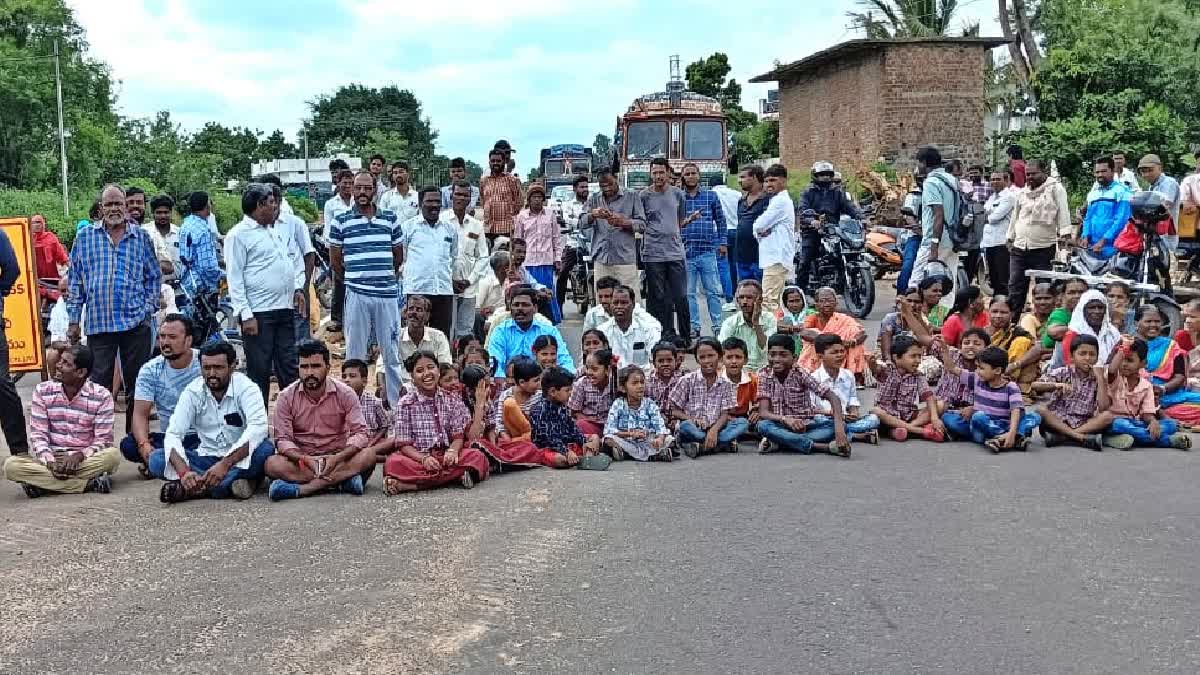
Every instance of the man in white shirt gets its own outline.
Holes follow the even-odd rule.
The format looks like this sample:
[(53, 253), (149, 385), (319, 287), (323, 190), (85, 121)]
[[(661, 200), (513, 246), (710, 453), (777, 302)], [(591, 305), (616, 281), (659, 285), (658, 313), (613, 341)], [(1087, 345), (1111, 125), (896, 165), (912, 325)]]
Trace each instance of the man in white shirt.
[(782, 164), (774, 164), (765, 171), (765, 190), (771, 196), (767, 208), (753, 224), (753, 233), (759, 244), (759, 265), (763, 273), (763, 308), (773, 315), (779, 307), (783, 289), (793, 269), (796, 247), (795, 206), (787, 190), (787, 170)]
[(172, 216), (175, 204), (173, 199), (166, 195), (159, 195), (152, 199), (150, 203), (152, 222), (142, 226), (155, 241), (156, 256), (160, 256), (160, 265), (163, 275), (163, 283), (169, 283), (175, 279), (179, 271), (179, 248), (178, 243), (179, 227), (172, 223)]
[[(615, 289), (623, 286), (617, 277), (608, 276), (597, 279), (597, 305), (589, 309), (584, 318), (583, 330), (599, 329), (603, 324), (612, 318), (612, 302)], [(661, 326), (652, 315), (636, 302), (636, 292), (634, 292), (634, 301), (633, 316), (635, 321), (644, 324), (657, 326), (661, 333)]]
[[(294, 215), (294, 212), (285, 213), (283, 206), (287, 202), (282, 192), (282, 184), (278, 176), (267, 174), (260, 177), (255, 181), (270, 185), (280, 205), (274, 227), (281, 237), (287, 237), (288, 250), (295, 272), (297, 288), (305, 293), (306, 299), (315, 264), (315, 252), (308, 229), (302, 219)], [(310, 337), (308, 313), (315, 310), (306, 303), (305, 312), (296, 309), (295, 318), (295, 333), (297, 342)]]
[(417, 216), (420, 212), (420, 205), (418, 201), (418, 193), (409, 183), (409, 164), (404, 161), (397, 161), (392, 164), (390, 175), (392, 179), (393, 187), (386, 189), (378, 199), (378, 204), (381, 210), (391, 211), (395, 214), (399, 223), (403, 223)]
[(1123, 184), (1133, 192), (1137, 192), (1141, 189), (1136, 173), (1126, 166), (1126, 157), (1124, 152), (1120, 151), (1114, 151), (1112, 155), (1114, 162), (1114, 175), (1115, 181)]
[[(201, 497), (248, 499), (253, 495), (267, 459), (274, 454), (274, 446), (267, 440), (268, 420), (265, 405), (251, 379), (235, 371), (237, 357), (233, 346), (227, 342), (216, 342), (203, 347), (199, 354), (202, 377), (191, 382), (180, 396), (164, 437), (164, 448), (153, 452), (149, 462), (152, 473), (159, 469), (168, 482), (160, 490), (160, 500), (165, 503), (174, 503)], [(199, 444), (192, 449), (185, 449), (184, 438), (193, 431), (199, 439)]]
[(1007, 244), (1007, 231), (1015, 202), (1017, 189), (1012, 186), (1011, 169), (1006, 168), (992, 171), (990, 181), (993, 192), (984, 204), (984, 210), (986, 221), (980, 246), (983, 251), (987, 265), (990, 285), (993, 295), (1007, 295), (1009, 272), (1009, 258)]
[(452, 330), (454, 338), (472, 333), (475, 325), (476, 301), (480, 281), (490, 274), (487, 242), (483, 224), (469, 214), (469, 205), (471, 198), (471, 186), (464, 179), (453, 184), (452, 208), (442, 212), (440, 217), (451, 225), (458, 233), (458, 255), (456, 261), (454, 288), (456, 295), (456, 323)]
[[(449, 340), (445, 333), (435, 328), (427, 326), (430, 316), (430, 302), (426, 297), (419, 295), (409, 296), (405, 309), (406, 324), (400, 331), (398, 344), (402, 364), (416, 351), (428, 351), (435, 355), (439, 363), (446, 364), (453, 363)], [(403, 367), (401, 375), (405, 382), (411, 381), (411, 374)]]
[(252, 182), (242, 195), (243, 218), (227, 235), (224, 250), (230, 299), (234, 313), (240, 321), (247, 362), (247, 374), (261, 389), (264, 407), (268, 400), (272, 367), (281, 390), (297, 378), (297, 364), (295, 346), (295, 311), (305, 312), (306, 301), (303, 291), (298, 288), (295, 269), (290, 251), (291, 233), (274, 227), (278, 208), (271, 186)]
[(633, 309), (635, 305), (632, 289), (621, 285), (612, 292), (612, 318), (601, 325), (599, 330), (606, 335), (613, 354), (618, 356), (620, 365), (645, 366), (650, 363), (651, 349), (660, 341), (662, 330), (660, 324), (651, 317), (653, 323), (639, 320)]
[[(449, 184), (441, 187), (442, 209), (447, 210), (453, 206), (452, 200), (454, 184), (467, 179), (466, 161), (461, 157), (455, 157), (450, 161), (449, 170)], [(479, 187), (470, 185), (471, 197), (466, 211), (473, 213), (479, 201), (480, 194)]]
[[(324, 203), (321, 235), (321, 240), (327, 243), (328, 239), (329, 228), (339, 215), (353, 208), (352, 188), (354, 173), (347, 168), (342, 168), (337, 171), (333, 179), (337, 192)], [(342, 330), (344, 299), (344, 280), (334, 274), (334, 286), (330, 312), (330, 321), (327, 327), (329, 331), (338, 332)], [(342, 166), (346, 163), (341, 160), (333, 160), (330, 164), (331, 173), (336, 162)]]
[(402, 227), (403, 263), (403, 288), (406, 296), (417, 294), (424, 295), (429, 299), (432, 306), (430, 323), (445, 334), (451, 332), (454, 294), (454, 262), (458, 257), (458, 233), (454, 227), (440, 218), (440, 189), (431, 186), (420, 189), (421, 214), (404, 223)]
[(511, 257), (508, 251), (498, 250), (492, 254), (488, 262), (489, 272), (478, 282), (476, 296), (476, 313), (486, 322), (496, 311), (503, 311), (505, 307), (505, 282), (511, 262)]
[(726, 302), (731, 302), (733, 298), (733, 291), (737, 283), (736, 265), (731, 263), (737, 259), (735, 253), (738, 221), (737, 214), (738, 204), (743, 194), (723, 184), (713, 186), (712, 190), (720, 202), (727, 226), (727, 254), (723, 257), (718, 257), (718, 272), (721, 277), (723, 294)]
[(386, 159), (380, 154), (373, 154), (368, 161), (368, 171), (375, 183), (374, 202), (377, 206), (380, 203), (382, 195), (386, 192), (389, 187), (387, 183), (382, 176), (386, 165)]

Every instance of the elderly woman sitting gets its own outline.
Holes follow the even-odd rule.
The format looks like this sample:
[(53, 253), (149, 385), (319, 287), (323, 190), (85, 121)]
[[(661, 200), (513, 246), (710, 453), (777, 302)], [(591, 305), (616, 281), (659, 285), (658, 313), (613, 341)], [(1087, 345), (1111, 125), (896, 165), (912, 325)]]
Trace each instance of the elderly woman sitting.
[(820, 365), (820, 359), (816, 353), (813, 342), (818, 335), (825, 333), (835, 334), (839, 336), (847, 348), (847, 355), (844, 367), (852, 372), (860, 386), (863, 381), (866, 365), (864, 345), (867, 339), (867, 334), (863, 326), (855, 319), (846, 314), (837, 311), (837, 294), (832, 288), (822, 287), (815, 292), (816, 313), (810, 315), (805, 318), (799, 337), (805, 342), (800, 357), (800, 364), (806, 370), (811, 372)]

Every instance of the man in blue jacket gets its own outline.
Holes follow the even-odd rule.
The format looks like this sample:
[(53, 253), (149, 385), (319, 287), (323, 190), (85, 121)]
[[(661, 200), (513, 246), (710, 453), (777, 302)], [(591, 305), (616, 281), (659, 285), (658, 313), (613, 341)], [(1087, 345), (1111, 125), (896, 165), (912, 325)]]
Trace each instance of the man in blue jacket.
[[(819, 161), (812, 166), (812, 182), (802, 194), (798, 210), (798, 220), (801, 225), (801, 263), (797, 273), (797, 285), (802, 289), (807, 289), (810, 269), (816, 260), (820, 249), (820, 233), (816, 226), (818, 217), (824, 216), (825, 222), (838, 223), (842, 215), (846, 215), (854, 219), (861, 220), (861, 212), (851, 201), (843, 188), (834, 184), (835, 172), (832, 163)], [(816, 213), (816, 217), (803, 217), (804, 212), (811, 210)]]
[(1111, 157), (1101, 157), (1094, 162), (1094, 174), (1096, 183), (1087, 196), (1087, 207), (1081, 234), (1084, 244), (1095, 255), (1103, 259), (1111, 258), (1116, 252), (1113, 243), (1131, 216), (1130, 191), (1125, 185), (1114, 180), (1115, 172), (1115, 163)]

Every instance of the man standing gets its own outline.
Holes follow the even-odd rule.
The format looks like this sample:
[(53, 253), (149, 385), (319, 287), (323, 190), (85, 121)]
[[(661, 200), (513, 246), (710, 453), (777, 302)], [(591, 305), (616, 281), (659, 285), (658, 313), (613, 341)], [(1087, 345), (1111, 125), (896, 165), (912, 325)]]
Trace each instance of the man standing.
[(726, 302), (732, 301), (734, 288), (737, 282), (736, 257), (736, 248), (738, 221), (738, 203), (742, 197), (741, 193), (723, 184), (712, 187), (712, 192), (717, 195), (721, 205), (726, 225), (726, 255), (717, 257), (719, 273), (721, 277), (724, 298)]
[[(273, 418), (274, 435), (278, 453), (266, 461), (265, 472), (272, 479), (269, 494), (274, 501), (309, 496), (332, 488), (346, 494), (361, 495), (376, 463), (375, 453), (368, 445), (367, 429), (358, 396), (349, 386), (330, 376), (330, 353), (324, 343), (311, 340), (299, 344), (300, 380), (280, 392)], [(374, 182), (365, 186), (374, 189)]]
[(1130, 200), (1132, 195), (1125, 185), (1114, 179), (1115, 162), (1110, 157), (1100, 157), (1094, 163), (1094, 175), (1096, 182), (1087, 195), (1087, 207), (1081, 233), (1081, 244), (1089, 248), (1096, 257), (1107, 260), (1115, 254), (1114, 242), (1132, 215)]
[[(916, 155), (919, 170), (925, 175), (922, 192), (920, 220), (922, 231), (922, 240), (914, 266), (915, 272), (910, 281), (910, 287), (915, 285), (930, 271), (930, 262), (941, 262), (945, 267), (945, 274), (955, 283), (957, 279), (959, 258), (950, 236), (949, 223), (957, 221), (959, 204), (958, 197), (959, 185), (957, 180), (942, 167), (942, 158), (939, 151), (930, 145), (919, 149)], [(954, 305), (954, 289), (943, 297), (940, 304), (949, 308)], [(942, 270), (934, 268), (939, 275)]]
[(562, 219), (568, 233), (579, 232), (581, 235), (579, 248), (569, 246), (565, 247), (563, 252), (562, 267), (558, 274), (556, 285), (556, 298), (560, 308), (565, 306), (567, 284), (574, 267), (581, 262), (583, 256), (588, 254), (591, 249), (590, 237), (584, 236), (580, 228), (580, 219), (586, 211), (590, 194), (587, 175), (577, 175), (572, 184), (573, 199), (562, 204)]
[(643, 231), (645, 227), (645, 216), (642, 202), (639, 196), (620, 187), (615, 175), (609, 169), (602, 169), (597, 174), (600, 192), (589, 197), (584, 212), (580, 217), (579, 226), (581, 232), (590, 233), (595, 278), (611, 276), (640, 294), (641, 290), (640, 278), (636, 263), (635, 240), (634, 233)]
[(694, 340), (700, 336), (700, 312), (696, 297), (697, 285), (701, 285), (706, 298), (711, 327), (714, 333), (720, 325), (723, 291), (719, 273), (718, 260), (727, 257), (726, 240), (726, 221), (721, 203), (715, 192), (700, 188), (700, 174), (697, 164), (689, 163), (682, 167), (682, 183), (685, 196), (685, 211), (699, 213), (698, 217), (685, 227), (682, 234), (685, 252), (687, 281), (687, 297), (691, 328), (690, 337)]
[(1114, 179), (1129, 189), (1131, 193), (1139, 191), (1140, 187), (1136, 173), (1128, 167), (1126, 157), (1124, 151), (1114, 151), (1112, 154), (1114, 165)]
[(149, 473), (167, 479), (160, 491), (160, 502), (175, 503), (200, 497), (250, 499), (263, 475), (265, 463), (275, 452), (267, 438), (268, 424), (266, 409), (253, 382), (243, 374), (235, 372), (237, 356), (233, 346), (227, 342), (214, 342), (200, 350), (198, 358), (203, 376), (187, 385), (180, 396), (164, 437), (164, 447), (152, 453), (149, 463)]
[(650, 164), (651, 186), (640, 193), (646, 220), (643, 236), (642, 260), (646, 271), (647, 288), (646, 292), (647, 310), (662, 324), (664, 339), (677, 342), (684, 347), (690, 344), (690, 318), (686, 294), (687, 276), (681, 230), (699, 217), (699, 213), (685, 211), (686, 197), (681, 189), (670, 186), (670, 164), (665, 158), (657, 157)]
[(390, 211), (395, 214), (397, 222), (401, 224), (417, 216), (420, 212), (420, 207), (417, 192), (410, 184), (409, 167), (408, 163), (404, 161), (395, 161), (391, 168), (391, 176), (393, 187), (385, 191), (376, 201), (381, 210)]
[[(430, 315), (430, 302), (424, 295), (413, 295), (408, 298), (405, 308), (405, 325), (400, 331), (398, 345), (402, 364), (416, 351), (427, 351), (434, 354), (440, 364), (449, 364), (453, 362), (448, 336), (440, 330), (428, 326)], [(411, 373), (402, 368), (403, 379), (407, 382), (411, 380)]]
[(487, 229), (487, 236), (490, 244), (498, 236), (511, 236), (514, 218), (520, 210), (523, 203), (520, 180), (505, 171), (505, 152), (495, 148), (488, 155), (489, 174), (481, 179), (480, 192), (484, 214), (484, 222)]
[(971, 236), (966, 247), (967, 255), (964, 264), (968, 279), (973, 283), (976, 278), (982, 253), (982, 236), (986, 225), (985, 206), (992, 193), (991, 181), (985, 180), (982, 165), (973, 165), (967, 171), (965, 178), (960, 179), (960, 188), (964, 194), (967, 204), (968, 212), (972, 217), (972, 225)]
[(146, 202), (144, 189), (132, 185), (125, 193), (125, 200), (128, 219), (140, 227), (144, 227)]
[[(323, 209), (323, 223), (321, 237), (323, 241), (328, 242), (329, 231), (333, 223), (339, 215), (353, 208), (354, 202), (352, 194), (354, 173), (347, 168), (341, 168), (333, 177), (336, 193), (325, 202)], [(340, 332), (342, 328), (345, 289), (343, 280), (335, 273), (333, 295), (331, 300), (330, 319), (327, 330), (333, 332)], [(335, 160), (330, 163), (332, 173), (334, 163), (339, 162), (345, 166), (345, 161)]]
[(759, 249), (758, 242), (753, 232), (753, 224), (766, 209), (771, 197), (764, 192), (765, 173), (760, 166), (751, 164), (743, 167), (739, 174), (738, 180), (743, 192), (743, 196), (738, 205), (738, 222), (736, 240), (736, 276), (739, 280), (752, 279), (761, 283), (762, 274), (759, 264)]
[[(12, 455), (3, 465), (8, 480), (21, 484), (28, 497), (35, 498), (50, 493), (111, 492), (110, 474), (117, 472), (121, 456), (113, 444), (113, 398), (108, 391), (90, 377), (94, 355), (87, 345), (75, 344), (63, 351), (56, 366), (55, 379), (40, 383), (34, 390), (31, 406), (30, 437), (32, 457), (27, 454)], [(121, 211), (125, 209), (122, 194)]]
[[(140, 369), (150, 355), (151, 322), (159, 307), (161, 271), (149, 233), (127, 220), (126, 196), (118, 186), (110, 185), (103, 189), (100, 197), (102, 222), (81, 229), (72, 247), (68, 277), (70, 286), (67, 302), (69, 342), (79, 343), (85, 308), (89, 345), (96, 365), (88, 368), (92, 381), (106, 387), (112, 387), (115, 361), (120, 355), (123, 382), (135, 383)], [(133, 406), (128, 406), (126, 413), (126, 429), (131, 427)]]
[(613, 354), (619, 357), (619, 364), (626, 365), (645, 366), (650, 363), (651, 351), (660, 340), (661, 329), (657, 322), (648, 316), (644, 320), (634, 311), (635, 305), (632, 290), (624, 286), (620, 286), (612, 290), (612, 317), (600, 325), (599, 330), (606, 336)]
[(329, 245), (331, 268), (345, 280), (346, 290), (345, 322), (346, 358), (366, 360), (371, 335), (375, 335), (383, 355), (387, 384), (387, 400), (394, 404), (399, 397), (401, 372), (397, 341), (400, 320), (398, 299), (397, 272), (402, 260), (401, 239), (401, 226), (393, 212), (377, 208), (374, 203), (375, 182), (369, 174), (361, 172), (354, 179), (355, 208), (337, 217), (330, 231)]
[(452, 328), (454, 337), (472, 334), (475, 322), (477, 289), (480, 281), (490, 273), (488, 247), (482, 223), (470, 215), (469, 205), (472, 198), (471, 185), (463, 179), (455, 182), (451, 209), (442, 212), (441, 218), (447, 221), (458, 232), (458, 253), (453, 284), (456, 295), (456, 325)]
[[(450, 160), (449, 171), (449, 184), (441, 188), (442, 209), (446, 210), (452, 208), (452, 194), (454, 186), (460, 181), (467, 181), (467, 173), (465, 160), (461, 157), (456, 157)], [(479, 200), (480, 194), (479, 188), (468, 183), (471, 194), (467, 208), (468, 212), (473, 212)]]
[[(181, 288), (189, 298), (205, 297), (212, 301), (212, 306), (216, 306), (216, 296), (224, 273), (219, 266), (216, 240), (206, 222), (212, 210), (209, 195), (202, 191), (194, 191), (188, 197), (190, 213), (184, 220), (179, 232), (179, 275)], [(194, 342), (202, 342), (207, 339), (208, 335), (193, 335)], [(193, 314), (195, 308), (188, 308)]]
[[(810, 271), (820, 255), (820, 236), (819, 222), (838, 224), (843, 215), (861, 220), (861, 213), (849, 199), (844, 189), (834, 181), (835, 173), (834, 166), (826, 161), (817, 161), (811, 169), (812, 182), (802, 194), (799, 208), (801, 213), (812, 211), (816, 216), (801, 216), (801, 260), (797, 273), (797, 284), (803, 291), (808, 292)], [(765, 303), (778, 302), (778, 298), (773, 298), (766, 277), (767, 263), (759, 262), (763, 272), (764, 298)]]
[[(160, 354), (148, 362), (139, 373), (134, 390), (133, 425), (118, 447), (125, 459), (140, 465), (138, 470), (146, 477), (150, 477), (149, 464), (151, 452), (164, 447), (164, 433), (150, 433), (150, 420), (152, 409), (157, 415), (161, 429), (167, 429), (182, 392), (192, 382), (201, 376), (199, 354), (192, 346), (192, 322), (181, 314), (167, 314), (159, 328), (156, 340)], [(185, 448), (194, 448), (198, 441), (191, 428), (184, 428), (182, 441)]]
[(1014, 315), (1019, 315), (1024, 309), (1029, 283), (1025, 270), (1050, 270), (1056, 248), (1056, 241), (1067, 247), (1074, 238), (1074, 231), (1070, 217), (1066, 190), (1058, 180), (1048, 176), (1042, 160), (1032, 159), (1026, 163), (1026, 186), (1017, 193), (1006, 239), (1010, 257), (1009, 287), (1008, 303)]
[(153, 220), (152, 224), (143, 226), (151, 236), (155, 243), (156, 256), (160, 256), (159, 261), (165, 283), (169, 283), (175, 279), (178, 272), (179, 256), (179, 247), (178, 242), (179, 228), (172, 223), (172, 215), (175, 204), (173, 199), (166, 195), (159, 195), (152, 200), (150, 204)]
[(268, 403), (272, 369), (281, 389), (296, 380), (295, 338), (295, 310), (305, 311), (305, 299), (302, 289), (297, 288), (295, 272), (288, 246), (289, 235), (276, 231), (277, 207), (275, 196), (270, 186), (253, 182), (244, 191), (241, 204), (244, 217), (226, 236), (224, 251), (230, 298), (235, 316), (240, 320), (247, 362), (247, 375), (260, 387), (264, 408)]
[(1006, 241), (1008, 228), (1015, 202), (1017, 190), (1011, 184), (1011, 171), (1007, 168), (993, 171), (990, 177), (992, 192), (984, 204), (984, 214), (986, 221), (981, 242), (981, 248), (987, 262), (990, 284), (993, 295), (1007, 295), (1009, 283), (1009, 255)]
[[(4, 321), (0, 320), (0, 427), (3, 431), (9, 451), (13, 455), (28, 453), (28, 447), (23, 410), (23, 404), (9, 373), (9, 352), (8, 343), (5, 333)], [(14, 285), (20, 276), (20, 267), (14, 250), (5, 232), (0, 229), (0, 317), (3, 317), (5, 299), (11, 292)]]
[(1147, 190), (1160, 193), (1168, 202), (1166, 206), (1171, 216), (1172, 222), (1172, 230), (1163, 238), (1173, 252), (1177, 247), (1179, 238), (1177, 231), (1181, 204), (1179, 183), (1172, 177), (1164, 174), (1162, 160), (1155, 154), (1147, 154), (1139, 161), (1138, 170), (1142, 177), (1147, 183)]
[(376, 190), (374, 198), (377, 206), (381, 197), (388, 190), (388, 185), (383, 176), (384, 169), (386, 165), (386, 159), (380, 154), (374, 154), (369, 158), (368, 165), (368, 170), (374, 181)]
[(763, 309), (772, 316), (780, 306), (782, 293), (791, 269), (791, 264), (795, 257), (796, 235), (795, 223), (796, 217), (795, 206), (787, 190), (787, 170), (782, 164), (774, 164), (767, 169), (765, 190), (771, 197), (765, 212), (753, 223), (754, 234), (759, 244), (759, 258), (762, 271)]
[(426, 296), (431, 304), (431, 324), (447, 335), (454, 328), (452, 318), (454, 294), (454, 263), (458, 257), (459, 237), (454, 225), (440, 218), (440, 189), (431, 186), (420, 189), (421, 214), (402, 224), (403, 266), (403, 285), (406, 296), (417, 294)]
[(487, 350), (497, 364), (495, 373), (497, 377), (505, 377), (506, 368), (510, 360), (519, 356), (531, 356), (533, 343), (540, 335), (552, 335), (560, 347), (557, 353), (557, 365), (570, 372), (575, 373), (575, 366), (565, 341), (558, 329), (548, 322), (535, 321), (537, 302), (537, 293), (529, 286), (519, 286), (509, 292), (511, 316), (503, 320), (494, 328), (487, 344)]
[(265, 174), (255, 181), (271, 186), (277, 205), (276, 221), (274, 229), (281, 239), (286, 239), (288, 253), (293, 266), (297, 288), (304, 294), (306, 301), (303, 310), (297, 309), (295, 313), (295, 340), (305, 339), (310, 336), (308, 312), (315, 309), (308, 304), (308, 290), (315, 266), (315, 253), (308, 230), (302, 219), (292, 214), (284, 213), (282, 206), (284, 199), (281, 180), (275, 174)]

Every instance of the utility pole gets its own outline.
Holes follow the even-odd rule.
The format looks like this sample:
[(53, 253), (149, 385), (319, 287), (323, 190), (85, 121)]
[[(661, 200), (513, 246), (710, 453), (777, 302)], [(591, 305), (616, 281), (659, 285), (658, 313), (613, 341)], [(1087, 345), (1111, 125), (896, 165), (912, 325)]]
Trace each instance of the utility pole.
[(308, 188), (311, 188), (311, 182), (309, 174), (309, 141), (308, 139), (309, 135), (307, 125), (306, 123), (302, 129), (304, 136), (304, 147), (305, 169), (305, 180)]
[(54, 55), (58, 117), (60, 149), (61, 176), (62, 184), (64, 213), (68, 218), (70, 214), (69, 207), (68, 172), (67, 158), (65, 144), (65, 133), (63, 103), (59, 50), (59, 43), (55, 39), (54, 46)]

